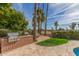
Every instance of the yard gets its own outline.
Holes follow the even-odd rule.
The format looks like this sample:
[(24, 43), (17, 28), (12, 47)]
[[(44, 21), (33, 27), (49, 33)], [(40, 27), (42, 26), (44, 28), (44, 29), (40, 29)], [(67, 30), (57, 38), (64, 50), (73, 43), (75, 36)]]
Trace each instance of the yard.
[[(47, 47), (38, 45), (36, 44), (37, 42), (27, 45), (24, 46), (13, 50), (5, 53), (1, 55), (7, 56), (5, 55), (10, 56), (10, 55), (13, 56), (74, 56), (75, 55), (73, 51), (73, 47), (74, 48), (79, 46), (79, 41), (75, 40), (71, 40), (67, 43), (62, 45), (54, 46)], [(43, 38), (44, 40), (43, 41), (49, 38), (50, 37), (45, 36), (41, 36), (38, 38), (38, 42), (42, 41)]]
[[(55, 21), (50, 21), (52, 18), (50, 18), (48, 12), (49, 11), (51, 11), (51, 14), (52, 12), (53, 14), (52, 9), (49, 8), (50, 5), (47, 2), (45, 5), (40, 3), (41, 4), (35, 3), (31, 5), (27, 4), (26, 4), (27, 6), (22, 9), (26, 9), (25, 10), (21, 10), (24, 12), (19, 11), (15, 8), (13, 6), (15, 5), (13, 4), (5, 3), (7, 4), (0, 4), (1, 8), (0, 13), (1, 17), (0, 18), (1, 19), (0, 22), (0, 53), (2, 53), (2, 55), (19, 55), (23, 56), (24, 54), (24, 56), (29, 55), (37, 55), (44, 56), (42, 55), (52, 56), (56, 55), (57, 56), (70, 56), (75, 55), (73, 51), (74, 48), (79, 47), (79, 24), (76, 22), (70, 21), (67, 25), (64, 21), (64, 24), (61, 24), (60, 19), (60, 18), (57, 17), (57, 21), (56, 19), (53, 19)], [(34, 7), (31, 10), (29, 9), (31, 6)], [(46, 7), (45, 9), (40, 7), (42, 4), (42, 7)], [(63, 19), (65, 18), (61, 18), (64, 20), (66, 20), (69, 18)], [(29, 12), (27, 11), (31, 12), (27, 14), (26, 11)], [(31, 16), (29, 17), (26, 15), (30, 15), (31, 13)], [(49, 21), (48, 17), (51, 19)], [(51, 7), (52, 8), (56, 10), (55, 8)], [(59, 13), (60, 15), (62, 14), (60, 13)], [(65, 26), (62, 26), (64, 25), (65, 24)], [(24, 4), (23, 6), (25, 6)], [(29, 6), (29, 8), (27, 7)], [(51, 17), (53, 17), (52, 15)], [(71, 19), (70, 17), (69, 19)], [(75, 19), (74, 21), (76, 21)]]
[(49, 39), (36, 43), (37, 44), (41, 46), (55, 46), (64, 44), (68, 42), (68, 39), (55, 38), (49, 38)]

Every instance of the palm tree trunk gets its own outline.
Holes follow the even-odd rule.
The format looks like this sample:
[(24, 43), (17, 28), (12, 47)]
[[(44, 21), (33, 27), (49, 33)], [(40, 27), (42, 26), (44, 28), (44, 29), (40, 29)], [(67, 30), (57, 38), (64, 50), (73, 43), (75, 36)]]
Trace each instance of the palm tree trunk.
[[(41, 23), (42, 25), (41, 20), (40, 18), (40, 23), (39, 30), (39, 34), (41, 34)], [(41, 15), (40, 16), (41, 18)]]
[(55, 30), (57, 31), (57, 26), (55, 26)]
[[(41, 32), (43, 32), (42, 27), (43, 25), (41, 20)], [(42, 9), (44, 12), (44, 2), (42, 5)]]
[[(39, 11), (38, 18), (38, 31), (40, 35), (41, 33), (41, 17), (40, 19), (41, 16)], [(40, 4), (38, 2), (38, 8), (40, 8)]]
[(33, 41), (36, 41), (36, 13), (37, 15), (36, 6), (37, 4), (35, 2), (34, 7), (34, 12), (33, 23)]
[(78, 25), (78, 32), (79, 30), (79, 23)]
[(47, 22), (48, 10), (48, 2), (47, 4), (46, 10), (46, 14), (45, 25), (45, 34), (46, 36), (47, 26)]

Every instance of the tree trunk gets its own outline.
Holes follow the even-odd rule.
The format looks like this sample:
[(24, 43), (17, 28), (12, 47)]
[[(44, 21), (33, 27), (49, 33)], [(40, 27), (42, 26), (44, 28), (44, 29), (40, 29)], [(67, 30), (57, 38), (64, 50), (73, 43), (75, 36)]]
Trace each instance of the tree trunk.
[(39, 30), (39, 34), (41, 34), (41, 23), (42, 25), (41, 20), (41, 16), (40, 14), (39, 24), (40, 22)]
[(36, 41), (36, 13), (37, 15), (36, 6), (37, 4), (35, 2), (34, 7), (34, 12), (33, 23), (33, 40)]
[(55, 26), (55, 30), (57, 31), (57, 26)]
[(47, 26), (47, 22), (48, 10), (48, 2), (47, 4), (46, 10), (46, 14), (45, 25), (45, 34), (46, 36)]
[[(39, 11), (38, 16), (38, 33), (41, 34), (41, 16)], [(38, 8), (40, 8), (40, 4), (38, 2)]]
[[(41, 34), (43, 31), (42, 27), (43, 25), (41, 20), (41, 22)], [(44, 12), (44, 2), (42, 5), (42, 9)], [(44, 34), (44, 33), (43, 32), (43, 34)]]
[(40, 33), (40, 23), (39, 14), (38, 17), (38, 33)]

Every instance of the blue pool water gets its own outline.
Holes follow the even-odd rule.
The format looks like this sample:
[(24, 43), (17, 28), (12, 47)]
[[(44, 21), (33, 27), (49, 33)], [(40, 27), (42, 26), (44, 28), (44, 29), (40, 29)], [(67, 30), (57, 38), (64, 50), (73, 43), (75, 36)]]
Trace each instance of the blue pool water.
[(73, 50), (76, 56), (79, 56), (79, 46), (78, 48), (74, 48)]

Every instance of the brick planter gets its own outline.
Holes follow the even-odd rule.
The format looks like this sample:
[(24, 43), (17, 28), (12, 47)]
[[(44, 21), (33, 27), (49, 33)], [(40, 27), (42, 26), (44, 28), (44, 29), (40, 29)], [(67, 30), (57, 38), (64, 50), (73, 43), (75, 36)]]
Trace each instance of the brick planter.
[(30, 34), (30, 36), (19, 36), (19, 38), (17, 39), (20, 39), (14, 42), (8, 42), (8, 39), (6, 38), (0, 38), (0, 53), (3, 53), (14, 49), (25, 45), (28, 44), (33, 43), (33, 38)]

